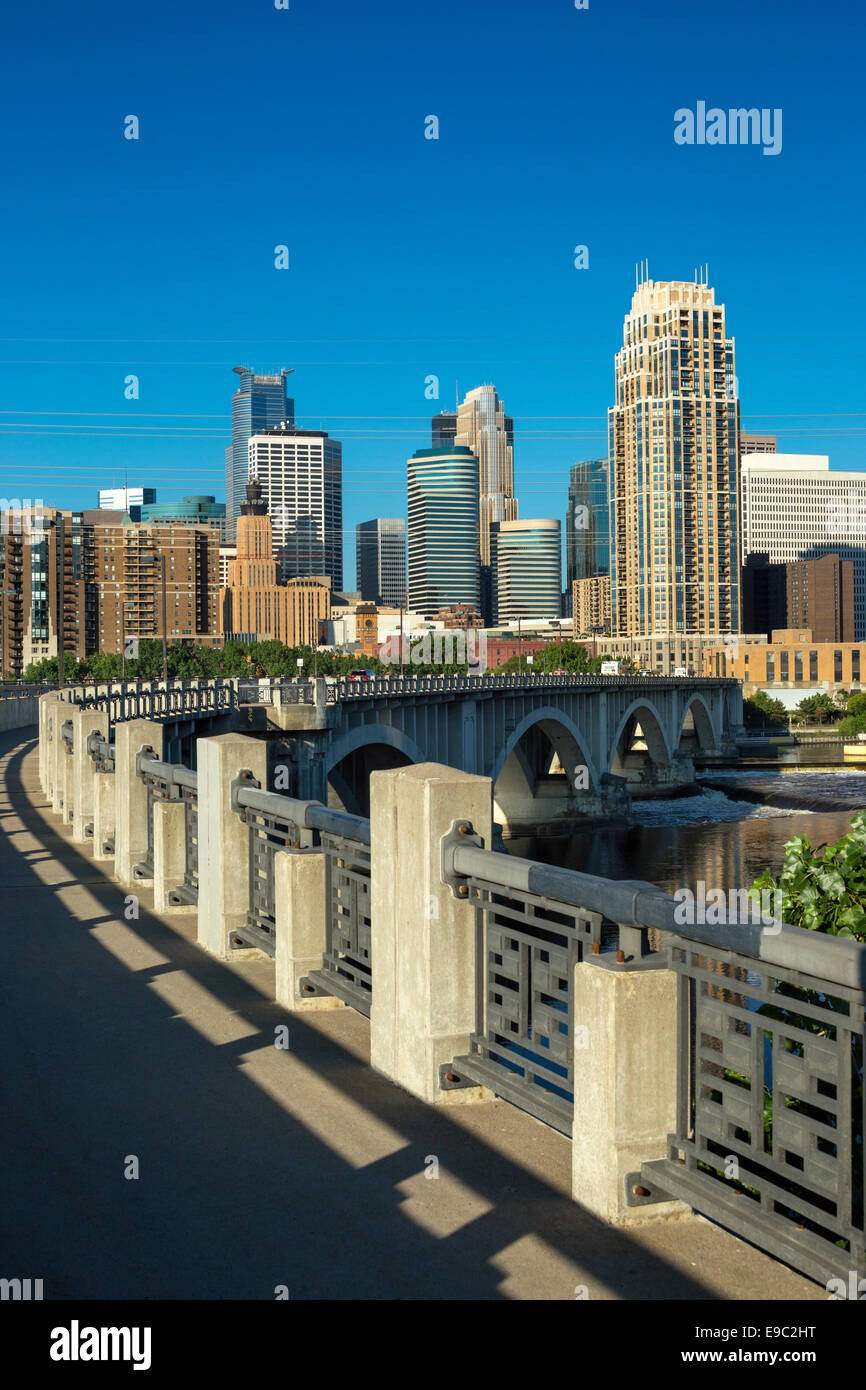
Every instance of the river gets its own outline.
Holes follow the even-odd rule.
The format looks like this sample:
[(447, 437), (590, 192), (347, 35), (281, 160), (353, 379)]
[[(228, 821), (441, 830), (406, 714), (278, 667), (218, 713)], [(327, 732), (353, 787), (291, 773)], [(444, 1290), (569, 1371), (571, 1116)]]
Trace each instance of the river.
[(708, 888), (737, 889), (750, 887), (755, 877), (768, 866), (776, 873), (783, 863), (785, 842), (796, 836), (806, 836), (814, 846), (837, 840), (849, 830), (853, 815), (866, 806), (866, 771), (762, 768), (706, 774), (700, 794), (676, 799), (634, 803), (631, 826), (612, 825), (557, 838), (516, 838), (505, 842), (509, 853), (616, 879), (631, 878), (649, 881), (669, 892), (704, 881)]

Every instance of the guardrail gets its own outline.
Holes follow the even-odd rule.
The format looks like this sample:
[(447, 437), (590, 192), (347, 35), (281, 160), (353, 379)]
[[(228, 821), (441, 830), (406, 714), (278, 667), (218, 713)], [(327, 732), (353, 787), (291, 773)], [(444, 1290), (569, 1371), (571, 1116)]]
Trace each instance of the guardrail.
[(276, 921), (274, 855), (283, 850), (325, 853), (326, 942), (321, 969), (304, 978), (304, 993), (309, 996), (325, 994), (337, 997), (369, 1016), (372, 990), (369, 897), (370, 871), (370, 827), (368, 819), (329, 809), (320, 803), (301, 801), (264, 790), (249, 771), (243, 770), (231, 785), (231, 807), (249, 827), (249, 905), (245, 923), (230, 933), (233, 947), (255, 946), (274, 956)]
[(817, 1278), (864, 1268), (864, 1038), (866, 1034), (866, 945), (762, 919), (753, 911), (729, 914), (725, 924), (682, 926), (678, 900), (650, 884), (610, 880), (495, 854), (475, 845), (471, 825), (457, 825), (442, 843), (442, 879), (477, 908), (477, 1023), (469, 1054), (440, 1069), (444, 1088), (481, 1084), (568, 1134), (580, 1119), (574, 1083), (575, 1023), (571, 980), (586, 951), (601, 956), (605, 928), (617, 927), (616, 953), (607, 968), (672, 970), (678, 977), (677, 1121), (666, 1159), (650, 1161), (626, 1178), (626, 1200), (633, 1207), (681, 1199)]
[(185, 870), (183, 883), (172, 889), (170, 895), (176, 903), (185, 902), (192, 904), (197, 901), (198, 875), (197, 774), (183, 765), (169, 764), (158, 759), (152, 747), (148, 745), (141, 749), (136, 757), (136, 773), (145, 784), (147, 796), (146, 805), (147, 849), (143, 859), (133, 867), (133, 875), (136, 880), (153, 880), (155, 871), (154, 854), (154, 804), (160, 801), (180, 800), (184, 802), (185, 818)]
[(11, 685), (0, 685), (0, 699), (28, 698), (55, 691), (57, 687), (53, 683), (47, 682), (41, 683), (31, 683)]
[[(212, 681), (170, 681), (167, 687), (160, 682), (115, 682), (55, 689), (54, 693), (82, 708), (100, 708), (108, 712), (111, 723), (140, 718), (161, 720), (271, 704), (334, 704), (344, 700), (488, 691), (613, 688), (624, 685), (657, 689), (685, 683), (699, 687), (719, 685), (720, 679), (705, 677), (661, 677), (530, 674), (488, 672), (482, 675), (449, 675), (383, 676), (371, 680), (331, 679), (219, 679)], [(721, 682), (736, 686), (734, 680)]]
[[(198, 941), (220, 959), (254, 946), (274, 958), (276, 999), (289, 1010), (347, 1004), (371, 1018), (371, 1065), (429, 1104), (460, 1088), (477, 1101), (494, 1093), (573, 1138), (573, 1196), (602, 1219), (621, 1223), (665, 1214), (683, 1202), (815, 1278), (866, 1276), (864, 1208), (864, 1047), (866, 1043), (866, 945), (775, 922), (741, 899), (709, 922), (648, 882), (612, 881), (493, 852), (492, 783), (443, 766), (376, 772), (371, 782), (371, 820), (263, 790), (268, 764), (264, 741), (238, 734), (198, 740), (198, 773), (163, 761), (131, 731), (115, 746), (76, 715), (72, 733), (87, 737), (86, 747), (67, 751), (62, 707), (45, 711), (45, 782), (79, 840), (84, 819), (93, 814), (122, 883), (153, 879), (157, 908), (197, 902)], [(91, 800), (79, 793), (89, 774)]]

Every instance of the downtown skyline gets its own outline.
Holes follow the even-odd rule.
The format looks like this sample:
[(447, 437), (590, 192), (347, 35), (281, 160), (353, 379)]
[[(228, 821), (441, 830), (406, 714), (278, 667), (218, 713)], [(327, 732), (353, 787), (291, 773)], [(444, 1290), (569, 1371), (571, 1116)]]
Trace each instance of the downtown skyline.
[[(133, 24), (97, 0), (92, 19), (113, 19), (96, 69), (85, 52), (73, 75), (59, 59), (76, 20), (58, 3), (10, 16), (6, 26), (24, 59), (4, 84), (0, 115), (28, 110), (5, 160), (6, 192), (17, 213), (0, 230), (5, 263), (16, 267), (4, 288), (4, 387), (0, 397), (0, 495), (41, 497), (46, 505), (93, 506), (97, 488), (135, 480), (154, 486), (165, 503), (192, 492), (223, 496), (234, 366), (243, 361), (259, 373), (290, 367), (299, 425), (327, 430), (344, 445), (346, 585), (352, 582), (351, 538), (359, 521), (405, 512), (405, 459), (428, 442), (430, 418), (482, 383), (493, 383), (514, 419), (516, 490), (526, 516), (562, 517), (571, 464), (605, 453), (607, 411), (613, 400), (613, 363), (639, 260), (647, 259), (651, 279), (689, 279), (705, 263), (736, 343), (742, 429), (777, 434), (780, 451), (829, 453), (832, 469), (863, 467), (862, 354), (855, 316), (838, 313), (839, 302), (856, 302), (861, 190), (847, 175), (856, 150), (852, 53), (837, 42), (832, 5), (818, 17), (802, 3), (749, 12), (749, 40), (732, 71), (726, 46), (714, 47), (712, 21), (676, 4), (698, 62), (658, 73), (641, 107), (641, 124), (612, 100), (609, 82), (636, 83), (671, 30), (656, 35), (651, 12), (631, 14), (625, 31), (614, 8), (553, 6), (527, 24), (524, 6), (481, 2), (470, 12), (445, 0), (432, 22), (391, 2), (330, 20), (314, 10), (253, 11), (239, 33), (226, 3), (198, 16), (155, 4)], [(705, 100), (708, 106), (784, 109), (784, 149), (770, 160), (754, 147), (679, 146), (674, 139), (674, 113)], [(309, 119), (316, 56), (326, 51), (332, 77), (328, 119)], [(284, 180), (247, 134), (253, 126), (284, 137), (290, 169)], [(495, 209), (471, 195), (472, 169), (480, 151), (504, 195)], [(782, 11), (809, 24), (810, 43), (802, 46), (775, 23)], [(184, 61), (205, 42), (211, 62), (197, 62), (194, 88), (182, 81)], [(228, 60), (244, 117), (234, 121), (225, 99)], [(252, 201), (227, 198), (241, 158)], [(139, 141), (123, 138), (127, 113), (140, 118)], [(35, 32), (47, 22), (55, 39), (46, 55)], [(482, 38), (491, 60), (476, 70), (471, 57)], [(438, 140), (424, 138), (428, 113), (439, 116)], [(288, 246), (289, 269), (276, 270), (274, 248)], [(468, 42), (442, 50), (460, 22)], [(588, 269), (575, 269), (577, 245), (588, 247)], [(727, 16), (735, 26), (749, 7), (735, 2)], [(124, 397), (127, 377), (138, 377), (138, 399)], [(291, 90), (276, 80), (288, 63), (294, 75)], [(796, 371), (788, 358), (793, 340), (801, 345)], [(174, 44), (161, 43), (169, 13)], [(64, 209), (87, 207), (86, 222)]]

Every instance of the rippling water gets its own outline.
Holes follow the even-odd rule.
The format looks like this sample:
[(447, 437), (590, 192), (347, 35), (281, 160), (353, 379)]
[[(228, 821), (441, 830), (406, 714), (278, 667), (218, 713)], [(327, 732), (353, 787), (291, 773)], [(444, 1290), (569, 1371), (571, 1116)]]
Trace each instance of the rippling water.
[[(866, 805), (866, 771), (765, 771), (715, 773), (708, 779), (727, 788), (714, 787), (692, 797), (635, 804), (632, 826), (602, 827), (557, 839), (527, 838), (507, 841), (508, 852), (552, 864), (619, 879), (634, 878), (652, 882), (670, 892), (703, 881), (709, 888), (736, 889), (747, 887), (768, 866), (776, 873), (783, 862), (785, 841), (804, 834), (814, 846), (837, 840), (849, 830), (852, 816)], [(790, 801), (793, 805), (772, 805), (745, 799), (744, 792)]]

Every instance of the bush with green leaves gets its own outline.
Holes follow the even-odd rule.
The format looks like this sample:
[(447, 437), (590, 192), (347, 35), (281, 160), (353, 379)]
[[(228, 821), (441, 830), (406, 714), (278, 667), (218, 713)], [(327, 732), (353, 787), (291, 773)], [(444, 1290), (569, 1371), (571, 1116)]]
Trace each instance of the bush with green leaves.
[(767, 869), (754, 881), (753, 891), (781, 891), (781, 919), (792, 925), (866, 943), (866, 811), (860, 811), (853, 818), (850, 832), (833, 845), (823, 844), (814, 850), (806, 836), (797, 836), (786, 843), (784, 864), (777, 878)]

